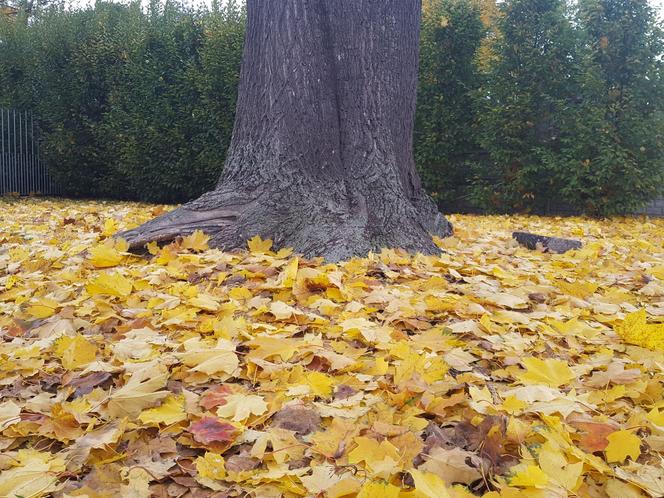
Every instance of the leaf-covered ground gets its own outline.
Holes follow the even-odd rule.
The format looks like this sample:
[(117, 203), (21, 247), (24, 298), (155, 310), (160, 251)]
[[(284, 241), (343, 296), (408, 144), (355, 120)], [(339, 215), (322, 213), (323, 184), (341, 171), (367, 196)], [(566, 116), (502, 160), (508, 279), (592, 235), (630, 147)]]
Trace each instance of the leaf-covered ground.
[[(139, 257), (125, 252), (126, 245), (108, 237), (169, 208), (133, 204), (39, 200), (0, 200), (0, 496), (175, 497), (469, 497), (661, 497), (664, 490), (664, 220), (497, 217), (453, 216), (456, 236), (439, 242), (444, 251), (440, 257), (409, 256), (393, 250), (335, 265), (294, 257), (290, 250), (271, 251), (271, 242), (253, 238), (246, 251), (229, 253), (206, 249), (206, 238), (199, 233)], [(583, 239), (584, 248), (560, 256), (519, 248), (509, 236), (518, 229)]]

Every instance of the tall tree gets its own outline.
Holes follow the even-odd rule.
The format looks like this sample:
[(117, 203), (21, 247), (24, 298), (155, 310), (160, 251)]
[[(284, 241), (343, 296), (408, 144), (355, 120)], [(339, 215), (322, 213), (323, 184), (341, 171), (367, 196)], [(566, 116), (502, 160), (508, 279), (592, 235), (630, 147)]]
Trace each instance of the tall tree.
[(438, 251), (429, 234), (448, 235), (452, 228), (422, 189), (414, 164), (412, 149), (418, 64), (420, 0), (284, 0), (271, 2), (247, 0), (247, 27), (234, 131), (223, 172), (216, 189), (175, 210), (123, 234), (134, 248), (151, 241), (165, 241), (200, 229), (211, 235), (210, 244), (227, 249), (241, 247), (253, 234), (273, 239), (277, 246), (291, 246), (306, 255), (321, 255), (333, 261), (388, 246), (426, 253)]
[(482, 21), (480, 6), (465, 0), (426, 0), (424, 4), (421, 38), (420, 72), (415, 133), (415, 158), (425, 186), (440, 206), (451, 205), (460, 197), (467, 183), (471, 162), (476, 159), (480, 148), (476, 138), (475, 94), (480, 86), (480, 74), (474, 62), (486, 31)]
[(562, 0), (508, 0), (502, 4), (498, 27), (500, 35), (495, 44), (497, 61), (491, 65), (483, 91), (484, 109), (480, 116), (481, 129), (480, 142), (490, 155), (490, 160), (477, 168), (474, 188), (476, 197), (488, 207), (499, 210), (543, 208), (556, 191), (555, 176), (548, 159), (559, 152), (561, 135), (568, 128), (569, 110), (575, 98), (574, 84), (576, 40), (573, 28), (566, 14), (566, 2)]
[(583, 70), (579, 74), (579, 102), (575, 109), (576, 116), (563, 145), (562, 154), (553, 161), (559, 177), (563, 200), (588, 213), (603, 215), (632, 212), (664, 192), (664, 38), (664, 34), (656, 13), (646, 0), (582, 0), (579, 4), (577, 21), (582, 33)]

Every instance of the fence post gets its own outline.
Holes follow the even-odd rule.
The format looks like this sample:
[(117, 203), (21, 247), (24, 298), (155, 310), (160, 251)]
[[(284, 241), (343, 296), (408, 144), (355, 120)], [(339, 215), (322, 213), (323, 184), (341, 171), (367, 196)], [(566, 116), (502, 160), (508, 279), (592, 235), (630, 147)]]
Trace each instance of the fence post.
[(6, 175), (5, 166), (5, 152), (4, 129), (4, 109), (0, 107), (0, 142), (1, 146), (0, 151), (0, 186), (1, 192), (5, 193), (5, 179)]

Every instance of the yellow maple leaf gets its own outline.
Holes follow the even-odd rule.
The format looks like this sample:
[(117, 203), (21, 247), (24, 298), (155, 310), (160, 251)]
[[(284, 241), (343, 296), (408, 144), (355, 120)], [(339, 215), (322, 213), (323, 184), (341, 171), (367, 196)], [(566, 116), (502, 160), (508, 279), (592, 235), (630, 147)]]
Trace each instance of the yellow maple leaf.
[(11, 498), (26, 497), (34, 498), (48, 495), (56, 490), (56, 485), (58, 480), (57, 473), (64, 470), (64, 465), (62, 460), (47, 452), (39, 452), (35, 450), (19, 450), (19, 458), (12, 462), (14, 466), (0, 473), (0, 496)]
[(655, 407), (647, 414), (647, 420), (659, 428), (664, 428), (664, 412), (661, 408)]
[(312, 474), (309, 476), (300, 476), (299, 478), (306, 488), (309, 493), (313, 496), (321, 494), (344, 479), (344, 475), (337, 472), (336, 467), (328, 463), (324, 463), (316, 466), (312, 465)]
[(68, 370), (72, 370), (77, 369), (90, 363), (95, 360), (97, 351), (96, 346), (89, 342), (86, 338), (79, 334), (72, 336), (61, 336), (54, 344), (54, 352), (61, 360), (63, 367)]
[(402, 467), (400, 456), (397, 449), (393, 444), (386, 440), (379, 442), (377, 440), (363, 436), (354, 437), (354, 441), (357, 445), (353, 450), (348, 453), (348, 460), (350, 464), (355, 464), (364, 462), (368, 471), (376, 476), (386, 478), (401, 471)]
[(239, 360), (235, 352), (235, 345), (228, 341), (220, 338), (215, 344), (208, 341), (202, 341), (197, 338), (192, 338), (184, 342), (185, 352), (176, 354), (185, 365), (195, 371), (204, 373), (208, 375), (213, 375), (222, 372), (228, 374), (232, 374), (237, 368), (239, 364)]
[(189, 299), (189, 304), (204, 310), (214, 312), (219, 310), (220, 305), (216, 298), (208, 294), (203, 294), (203, 293)]
[(4, 429), (21, 421), (20, 414), (21, 410), (20, 406), (10, 400), (0, 403), (0, 431), (4, 430)]
[(7, 279), (4, 286), (6, 290), (9, 290), (13, 288), (20, 280), (20, 278), (16, 275), (10, 275)]
[(608, 478), (604, 488), (607, 498), (646, 498), (646, 493), (637, 486), (633, 484), (614, 478)]
[(649, 273), (656, 277), (658, 279), (664, 281), (664, 264), (660, 265), (654, 266), (650, 268)]
[(226, 403), (218, 408), (217, 415), (223, 418), (229, 418), (233, 421), (238, 422), (244, 421), (252, 415), (261, 415), (267, 411), (268, 407), (262, 396), (237, 393), (231, 394), (225, 397)]
[(204, 251), (209, 249), (208, 242), (211, 237), (200, 230), (196, 230), (191, 234), (184, 237), (182, 241), (182, 247), (194, 251)]
[(281, 301), (273, 301), (270, 306), (270, 312), (274, 315), (276, 319), (281, 320), (285, 320), (295, 315), (300, 315), (303, 313), (291, 306)]
[(120, 496), (125, 497), (146, 498), (150, 496), (149, 485), (153, 478), (144, 468), (138, 467), (131, 468), (126, 468), (121, 472), (121, 476), (127, 481), (120, 486)]
[(211, 452), (206, 452), (204, 456), (199, 456), (196, 460), (196, 470), (201, 477), (218, 480), (224, 479), (226, 476), (225, 461), (222, 455)]
[(359, 430), (351, 419), (337, 418), (332, 418), (330, 426), (323, 431), (316, 432), (311, 436), (312, 448), (331, 459), (341, 445), (345, 447), (350, 444), (350, 440), (355, 433)]
[(162, 390), (166, 385), (169, 374), (166, 367), (154, 361), (144, 365), (132, 373), (125, 385), (111, 394), (105, 411), (111, 418), (136, 417), (145, 409), (154, 406), (171, 392)]
[(160, 250), (160, 246), (159, 245), (156, 241), (149, 242), (151, 243), (146, 244), (146, 249), (148, 250), (149, 254), (154, 255), (152, 256), (159, 254)]
[(532, 357), (521, 360), (527, 370), (525, 373), (518, 374), (517, 378), (526, 384), (542, 384), (556, 388), (566, 383), (575, 378), (575, 375), (567, 363), (563, 360), (551, 359), (547, 359), (543, 360), (535, 357)]
[(659, 351), (664, 351), (664, 323), (652, 324), (647, 324), (647, 314), (645, 308), (638, 311), (628, 314), (620, 325), (615, 327), (616, 333), (622, 337), (626, 342), (649, 349)]
[(111, 218), (107, 218), (104, 222), (104, 226), (102, 232), (102, 236), (109, 237), (114, 234), (119, 230), (119, 224), (115, 219)]
[[(351, 495), (355, 494), (359, 491), (360, 487), (360, 483), (355, 478), (351, 477), (347, 477), (334, 484), (325, 490), (326, 496), (329, 498), (340, 498)], [(385, 494), (381, 494), (379, 498), (385, 498)]]
[(641, 441), (639, 437), (634, 434), (632, 430), (620, 430), (609, 434), (606, 438), (609, 442), (605, 450), (607, 462), (612, 463), (623, 463), (629, 455), (635, 461), (641, 453), (640, 447)]
[(116, 266), (123, 262), (124, 256), (110, 243), (112, 239), (108, 239), (106, 243), (95, 246), (89, 250), (89, 259), (93, 266), (100, 268), (106, 268)]
[(572, 283), (561, 280), (557, 282), (557, 286), (565, 293), (572, 296), (577, 297), (581, 299), (587, 299), (595, 293), (599, 287), (599, 285), (590, 282), (586, 282), (576, 281)]
[(583, 462), (569, 463), (558, 446), (548, 439), (540, 449), (538, 456), (538, 460), (540, 467), (547, 475), (550, 480), (557, 483), (569, 491), (574, 491), (581, 483), (580, 479), (583, 469)]
[(282, 361), (287, 361), (294, 355), (297, 350), (296, 341), (292, 339), (285, 338), (281, 339), (276, 337), (258, 336), (249, 342), (248, 345), (249, 346), (257, 349), (249, 353), (248, 358), (257, 357), (261, 359), (271, 358), (278, 355)]
[(229, 290), (229, 297), (238, 300), (244, 300), (249, 299), (253, 297), (253, 295), (250, 290), (244, 287), (236, 287)]
[(357, 498), (398, 498), (400, 494), (400, 488), (389, 483), (385, 482), (379, 482), (367, 481), (362, 487), (356, 497)]
[(86, 289), (89, 294), (93, 296), (98, 295), (109, 295), (119, 297), (125, 297), (132, 293), (132, 282), (119, 273), (103, 273), (86, 285)]
[(281, 286), (287, 288), (292, 288), (296, 280), (299, 263), (299, 259), (297, 257), (293, 257), (284, 267), (280, 275), (279, 280)]
[(418, 470), (409, 470), (415, 484), (416, 496), (423, 498), (451, 498), (451, 496), (444, 480), (437, 475), (431, 472), (426, 472)]
[(36, 318), (40, 319), (44, 319), (54, 315), (59, 306), (59, 303), (52, 299), (43, 297), (35, 300), (34, 304), (32, 304), (26, 308), (26, 312), (30, 315)]
[(306, 381), (311, 389), (311, 392), (318, 396), (326, 398), (332, 394), (334, 383), (333, 378), (323, 373), (314, 371), (306, 374)]
[(515, 395), (511, 395), (504, 399), (502, 406), (502, 409), (508, 413), (512, 415), (516, 414), (520, 412), (528, 406), (528, 405), (525, 401), (518, 399)]
[(165, 398), (160, 406), (144, 410), (138, 417), (140, 421), (147, 425), (158, 425), (160, 424), (171, 425), (181, 421), (186, 420), (187, 416), (184, 410), (184, 396), (169, 395)]
[(255, 235), (255, 236), (248, 240), (247, 244), (250, 252), (255, 253), (264, 253), (270, 251), (273, 244), (273, 241), (269, 239), (263, 240), (259, 235)]
[(339, 324), (346, 334), (347, 333), (354, 338), (362, 337), (368, 342), (387, 343), (391, 342), (391, 330), (386, 327), (382, 327), (375, 323), (363, 317), (348, 318), (340, 323)]
[(549, 480), (547, 475), (539, 466), (530, 464), (530, 465), (517, 466), (522, 467), (512, 477), (509, 482), (511, 486), (541, 488), (545, 487)]

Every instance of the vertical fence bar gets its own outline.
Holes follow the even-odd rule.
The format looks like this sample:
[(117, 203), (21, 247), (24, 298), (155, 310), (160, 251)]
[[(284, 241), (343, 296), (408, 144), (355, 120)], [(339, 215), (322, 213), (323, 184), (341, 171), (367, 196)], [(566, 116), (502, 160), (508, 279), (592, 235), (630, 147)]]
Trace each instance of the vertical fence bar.
[(22, 113), (19, 109), (18, 115), (18, 119), (19, 127), (18, 131), (19, 151), (17, 158), (18, 159), (17, 186), (17, 191), (19, 194), (22, 193), (23, 185), (23, 135)]
[(36, 178), (36, 164), (34, 160), (34, 115), (32, 111), (30, 113), (30, 151), (31, 149), (30, 158), (30, 168), (32, 172), (33, 170), (33, 174)]
[(20, 110), (18, 113), (18, 120), (16, 110), (13, 111), (14, 117), (14, 121), (13, 128), (15, 148), (14, 167), (14, 185), (13, 192), (18, 192), (19, 188), (20, 157)]
[(4, 116), (5, 114), (4, 109), (0, 109), (1, 126), (0, 137), (2, 144), (2, 191), (3, 195), (6, 192), (8, 175), (7, 169), (8, 151), (8, 145), (6, 142), (5, 131), (5, 120)]
[(26, 137), (25, 141), (26, 145), (26, 151), (29, 145), (29, 154), (27, 151), (28, 157), (28, 162), (27, 160), (28, 167), (28, 171), (30, 174), (30, 178), (34, 178), (34, 169), (32, 165), (32, 158), (34, 154), (32, 144), (32, 111), (30, 111), (30, 133), (28, 136), (28, 125), (27, 114), (26, 117), (25, 127), (26, 133)]
[(23, 143), (22, 138), (22, 115), (20, 110), (17, 112), (18, 116), (18, 128), (19, 129), (15, 130), (17, 142), (16, 167), (16, 186), (15, 191), (19, 193), (21, 192), (22, 182), (21, 178), (22, 168), (22, 147)]
[(18, 166), (17, 181), (18, 179), (17, 191), (19, 194), (22, 193), (24, 185), (23, 172), (23, 133), (22, 114), (19, 109), (19, 128), (18, 132), (19, 146), (18, 162)]
[(16, 141), (16, 112), (17, 111), (13, 110), (12, 115), (12, 139), (13, 147), (12, 170), (12, 181), (11, 190), (13, 193), (16, 189), (16, 177), (17, 165), (16, 156), (17, 152)]
[[(5, 111), (3, 108), (2, 117), (2, 134), (3, 156), (3, 193), (7, 192), (9, 185), (8, 186), (9, 177), (9, 140), (8, 142), (9, 124), (8, 120), (9, 119), (5, 120)], [(7, 116), (9, 111), (7, 108)]]
[(11, 113), (10, 130), (9, 135), (10, 145), (13, 151), (10, 156), (10, 162), (11, 164), (10, 169), (11, 173), (9, 191), (13, 191), (14, 187), (14, 180), (15, 175), (14, 171), (15, 165), (15, 153), (16, 155), (15, 146), (14, 133), (15, 119), (14, 121), (15, 116), (13, 112)]
[(37, 139), (36, 143), (34, 160), (35, 160), (36, 169), (39, 173), (39, 183), (41, 192), (46, 195), (52, 194), (48, 180), (48, 176), (42, 163), (40, 156), (40, 151), (39, 142)]
[(4, 126), (4, 109), (0, 107), (0, 194), (5, 194), (5, 149)]
[(40, 153), (39, 141), (37, 139), (35, 150), (35, 159), (36, 169), (39, 173), (39, 183), (41, 192), (45, 195), (49, 195), (53, 194), (49, 178), (48, 173), (44, 164), (42, 163)]
[(19, 146), (18, 144), (17, 167), (17, 188), (16, 190), (19, 194), (22, 193), (23, 186), (22, 169), (23, 171), (22, 165), (23, 151), (22, 114), (20, 110), (18, 112), (18, 130), (17, 135)]
[[(19, 178), (20, 152), (20, 131), (17, 130), (17, 113), (15, 109), (13, 112), (13, 129), (14, 153), (14, 179), (13, 192), (17, 192), (19, 189)], [(19, 111), (18, 120), (18, 125), (20, 130), (20, 113)]]
[(9, 152), (10, 154), (8, 137), (9, 129), (9, 124), (8, 115), (9, 111), (7, 108), (7, 120), (5, 120), (5, 113), (3, 109), (3, 142), (4, 158), (3, 165), (4, 187), (3, 194), (7, 191), (9, 187)]
[(22, 150), (23, 150), (22, 163), (22, 174), (24, 185), (24, 189), (27, 194), (30, 189), (30, 184), (28, 175), (27, 160), (28, 159), (27, 152), (27, 111), (23, 111), (22, 141), (23, 145)]
[(25, 145), (24, 149), (25, 151), (24, 164), (24, 168), (25, 174), (29, 184), (28, 193), (29, 193), (33, 190), (31, 186), (32, 182), (32, 171), (30, 167), (29, 141), (28, 118), (28, 111), (24, 111), (24, 123), (25, 137), (24, 141)]
[(6, 152), (5, 173), (6, 177), (5, 186), (5, 192), (9, 192), (11, 189), (11, 151), (10, 118), (10, 109), (6, 109), (6, 117), (5, 136)]
[(40, 176), (40, 187), (43, 193), (49, 195), (53, 193), (51, 188), (49, 176), (45, 166), (42, 162), (40, 152), (39, 140), (36, 141), (35, 160), (36, 166)]
[(2, 181), (3, 190), (3, 194), (5, 193), (8, 187), (7, 183), (8, 181), (8, 161), (9, 151), (8, 149), (9, 145), (7, 139), (8, 125), (5, 119), (5, 109), (2, 109), (0, 116), (2, 117), (1, 121), (2, 129), (1, 133), (2, 139), (2, 152), (3, 154), (2, 167), (3, 183)]
[(31, 170), (29, 167), (29, 161), (30, 157), (28, 153), (29, 136), (28, 131), (28, 112), (24, 111), (24, 162), (24, 172), (28, 188), (26, 190), (28, 194), (33, 191), (32, 177)]

